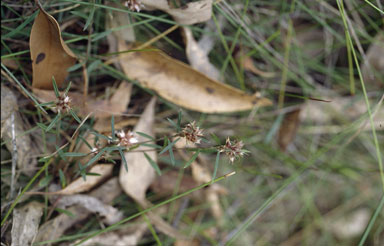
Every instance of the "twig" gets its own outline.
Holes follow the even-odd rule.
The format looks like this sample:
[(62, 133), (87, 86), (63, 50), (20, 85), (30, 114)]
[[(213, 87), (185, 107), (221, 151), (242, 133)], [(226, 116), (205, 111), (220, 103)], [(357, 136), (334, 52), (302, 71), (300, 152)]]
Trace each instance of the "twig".
[(10, 198), (12, 199), (14, 195), (15, 177), (16, 170), (17, 156), (17, 148), (15, 130), (15, 112), (12, 112), (11, 117), (11, 124), (12, 142), (13, 149), (12, 158), (12, 172), (11, 181), (10, 194)]

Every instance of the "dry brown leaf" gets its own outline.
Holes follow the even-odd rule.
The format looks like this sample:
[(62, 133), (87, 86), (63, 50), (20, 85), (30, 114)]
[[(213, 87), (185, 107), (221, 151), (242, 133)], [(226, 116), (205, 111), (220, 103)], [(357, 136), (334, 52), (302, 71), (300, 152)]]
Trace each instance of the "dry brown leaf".
[(1, 59), (1, 63), (5, 65), (5, 66), (14, 70), (16, 70), (20, 67), (19, 66), (18, 62), (14, 59), (8, 58), (4, 58), (6, 59)]
[[(271, 78), (276, 77), (276, 74), (273, 72), (266, 72), (259, 69), (255, 66), (253, 61), (251, 57), (243, 55), (237, 55), (236, 58), (237, 63), (241, 65), (244, 69), (244, 70), (249, 71), (256, 75), (266, 78)], [(238, 53), (241, 54), (241, 52)]]
[(67, 46), (62, 39), (59, 26), (57, 22), (53, 17), (43, 10), (39, 4), (38, 4), (40, 11), (33, 24), (30, 36), (30, 50), (32, 62), (33, 78), (32, 87), (43, 89), (53, 89), (52, 78), (53, 76), (58, 86), (61, 86), (68, 74), (67, 69), (75, 64), (76, 60), (76, 56), (74, 54)]
[(201, 245), (199, 240), (197, 239), (187, 239), (189, 240), (178, 239), (180, 240), (176, 240), (174, 246), (197, 246)]
[[(215, 218), (219, 220), (219, 224), (224, 220), (221, 220), (223, 214), (223, 210), (221, 206), (219, 196), (220, 194), (225, 195), (229, 192), (220, 185), (215, 183), (209, 186), (204, 192), (206, 201), (210, 203), (210, 207), (212, 214)], [(196, 181), (197, 185), (203, 184), (211, 181), (212, 175), (209, 170), (205, 167), (201, 165), (196, 161), (191, 162), (192, 176), (195, 181)], [(178, 141), (175, 145), (178, 150), (180, 150), (186, 147), (187, 141)], [(191, 157), (185, 155), (182, 151), (179, 152), (187, 162)]]
[(201, 48), (194, 38), (192, 32), (189, 28), (185, 27), (181, 28), (183, 29), (185, 36), (186, 42), (185, 40), (186, 46), (186, 54), (191, 67), (204, 74), (208, 77), (214, 80), (219, 80), (220, 74), (220, 73), (216, 67), (212, 65), (210, 61), (209, 62), (208, 54), (205, 50)]
[[(145, 195), (146, 191), (153, 181), (155, 177), (155, 171), (151, 165), (144, 156), (144, 152), (139, 152), (148, 147), (141, 146), (135, 149), (135, 152), (128, 152), (124, 155), (128, 166), (128, 173), (123, 164), (121, 166), (119, 180), (124, 192), (145, 208), (152, 206), (146, 199)], [(156, 98), (154, 96), (146, 107), (143, 113), (134, 129), (134, 132), (141, 132), (153, 137), (154, 137), (153, 129)], [(182, 238), (182, 235), (164, 221), (163, 221), (161, 217), (152, 212), (148, 212), (147, 214), (152, 223), (162, 232), (174, 238)], [(146, 153), (153, 161), (157, 162), (157, 155), (155, 151), (151, 151)], [(141, 136), (138, 136), (139, 142), (149, 140)]]
[[(123, 40), (127, 42), (135, 42), (136, 41), (134, 30), (132, 25), (131, 27), (132, 18), (125, 12), (116, 11), (110, 12), (107, 9), (106, 20), (106, 30), (110, 30), (119, 29), (107, 36), (109, 47), (109, 52), (117, 52), (117, 40)], [(105, 4), (110, 7), (118, 8), (121, 6), (111, 1), (106, 1)], [(120, 30), (122, 26), (127, 27)]]
[[(127, 229), (121, 230), (114, 232), (106, 233), (93, 237), (81, 244), (83, 246), (96, 246), (94, 245), (103, 246), (132, 246), (137, 245), (140, 239), (141, 239), (148, 227), (148, 225), (144, 222), (137, 225), (128, 227)], [(71, 245), (75, 245), (81, 240), (77, 240), (79, 241)]]
[(281, 150), (285, 151), (287, 147), (294, 139), (298, 128), (300, 123), (300, 116), (301, 108), (298, 108), (286, 114), (285, 113), (284, 119), (280, 126), (279, 130), (278, 139), (278, 144)]
[(101, 216), (103, 220), (106, 224), (111, 225), (123, 219), (123, 213), (110, 205), (105, 204), (101, 201), (93, 196), (87, 195), (71, 195), (69, 196), (64, 196), (60, 198), (57, 204), (57, 208), (65, 209), (70, 206), (76, 205), (80, 206), (93, 213)]
[[(249, 110), (257, 106), (264, 106), (271, 105), (271, 100), (257, 96), (252, 96), (232, 87), (213, 80), (193, 69), (187, 65), (168, 56), (160, 51), (153, 52), (147, 51), (145, 52), (136, 52), (120, 55), (120, 61), (124, 72), (129, 78), (138, 80), (143, 86), (156, 91), (161, 96), (173, 103), (189, 109), (207, 113), (219, 113)], [(129, 49), (123, 40), (119, 44), (119, 52)]]
[(89, 173), (95, 173), (100, 174), (100, 176), (88, 175), (86, 175), (86, 180), (83, 179), (83, 177), (80, 177), (71, 183), (66, 187), (60, 191), (54, 192), (54, 194), (61, 195), (70, 195), (85, 192), (89, 190), (101, 182), (112, 174), (113, 166), (114, 165), (106, 164), (100, 164), (93, 166), (89, 171)]
[[(128, 168), (128, 173), (123, 164), (121, 167), (119, 176), (119, 180), (122, 187), (125, 192), (134, 199), (141, 202), (145, 200), (145, 195), (146, 191), (149, 186), (153, 181), (155, 177), (155, 171), (145, 157), (143, 152), (139, 151), (148, 148), (140, 145), (134, 152), (128, 152), (124, 155), (127, 162)], [(142, 132), (150, 136), (154, 136), (153, 130), (155, 106), (156, 101), (153, 97), (146, 107), (139, 121), (135, 127), (133, 132)], [(157, 156), (155, 151), (151, 151), (147, 153), (153, 161), (157, 162)], [(137, 136), (139, 142), (148, 140), (141, 136)]]
[(144, 9), (148, 10), (152, 10), (156, 9), (164, 11), (171, 15), (177, 23), (182, 24), (189, 25), (198, 23), (206, 21), (210, 19), (212, 10), (212, 4), (213, 0), (203, 0), (192, 2), (180, 7), (181, 8), (176, 8), (172, 5), (172, 1), (164, 0), (141, 0), (141, 2), (144, 6)]
[[(65, 231), (73, 226), (77, 223), (87, 218), (91, 213), (86, 209), (80, 206), (75, 206), (67, 209), (67, 210), (76, 216), (74, 217), (70, 217), (64, 213), (59, 215), (53, 219), (46, 222), (39, 228), (38, 234), (36, 238), (36, 242), (39, 242), (57, 239), (63, 235)], [(98, 199), (102, 202), (106, 204), (110, 203), (122, 192), (117, 178), (112, 178), (95, 190), (90, 193), (90, 195)]]
[[(178, 184), (179, 171), (170, 171), (165, 173), (157, 177), (151, 185), (151, 189), (153, 192), (162, 196), (171, 196), (174, 194), (175, 188), (178, 185), (178, 193), (182, 193), (187, 191), (199, 185), (189, 174), (184, 174), (180, 184)], [(190, 194), (194, 199), (201, 200), (202, 198), (202, 190), (198, 190)]]
[[(1, 137), (5, 142), (7, 148), (12, 154), (14, 151), (14, 147), (17, 153), (15, 153), (17, 166), (24, 174), (30, 176), (34, 173), (37, 162), (34, 157), (35, 151), (30, 135), (24, 134), (26, 130), (24, 126), (24, 123), (18, 110), (18, 104), (16, 96), (13, 91), (6, 86), (2, 82), (1, 87)], [(12, 129), (14, 129), (14, 137), (12, 135)], [(12, 142), (14, 138), (15, 141), (15, 147)]]
[[(111, 100), (104, 100), (93, 98), (89, 96), (85, 99), (82, 93), (74, 92), (69, 92), (68, 95), (71, 99), (71, 106), (77, 111), (79, 115), (84, 117), (93, 111), (93, 116), (96, 118), (106, 118), (112, 115), (119, 115), (125, 111), (130, 99), (131, 89), (132, 88), (130, 84), (123, 82), (116, 91), (117, 95), (112, 97)], [(53, 90), (46, 90), (38, 89), (34, 88), (33, 91), (39, 101), (43, 103), (49, 102), (57, 100), (55, 94)]]
[(44, 205), (40, 203), (36, 202), (31, 202), (21, 208), (15, 208), (13, 212), (12, 228), (11, 232), (12, 238), (12, 246), (31, 245), (33, 242), (38, 232), (38, 228), (40, 221), (41, 217), (43, 214)]

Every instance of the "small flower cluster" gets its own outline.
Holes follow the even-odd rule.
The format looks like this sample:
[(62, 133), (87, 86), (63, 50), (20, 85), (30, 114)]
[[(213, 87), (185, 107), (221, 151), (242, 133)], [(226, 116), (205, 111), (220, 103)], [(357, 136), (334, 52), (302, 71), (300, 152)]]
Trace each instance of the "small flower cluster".
[(226, 144), (218, 147), (219, 151), (225, 153), (229, 158), (232, 163), (236, 160), (235, 159), (243, 157), (245, 153), (249, 152), (243, 148), (244, 145), (242, 141), (236, 141), (238, 140), (230, 141), (229, 136), (226, 140)]
[(195, 144), (199, 144), (201, 141), (202, 136), (203, 138), (203, 131), (198, 127), (196, 125), (195, 121), (191, 122), (192, 123), (187, 124), (185, 128), (183, 128), (182, 133), (182, 134), (186, 139), (188, 141)]
[(139, 0), (130, 0), (126, 1), (124, 5), (130, 9), (131, 11), (135, 11), (140, 12), (141, 8), (145, 6), (141, 3), (141, 1)]
[(64, 112), (69, 112), (70, 108), (71, 109), (70, 105), (71, 99), (65, 93), (64, 95), (60, 95), (57, 99), (56, 104), (56, 108), (58, 112), (59, 113), (66, 111)]
[[(236, 141), (238, 140), (231, 141), (228, 136), (225, 144), (218, 147), (218, 151), (227, 155), (229, 159), (232, 163), (238, 158), (240, 158), (244, 156), (248, 151), (244, 149), (243, 150), (244, 145), (242, 141)], [(198, 127), (196, 125), (195, 121), (192, 122), (188, 124), (187, 124), (185, 128), (183, 128), (182, 132), (182, 136), (184, 136), (188, 142), (195, 143), (193, 144), (198, 144), (200, 143), (203, 136), (203, 131)]]
[(118, 139), (118, 146), (122, 146), (129, 147), (137, 143), (138, 143), (138, 139), (134, 136), (134, 133), (129, 130), (126, 134), (123, 130), (116, 132), (116, 135)]

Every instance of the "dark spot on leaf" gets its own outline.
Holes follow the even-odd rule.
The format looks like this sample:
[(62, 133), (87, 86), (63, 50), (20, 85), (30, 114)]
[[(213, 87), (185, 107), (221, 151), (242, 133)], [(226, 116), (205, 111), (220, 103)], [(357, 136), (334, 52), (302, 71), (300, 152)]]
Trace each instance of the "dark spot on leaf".
[(205, 8), (207, 4), (204, 4), (200, 6), (200, 9), (204, 9)]
[(257, 104), (258, 100), (252, 100), (252, 103), (253, 105)]
[(214, 89), (209, 87), (206, 87), (206, 91), (210, 94), (213, 94), (214, 93)]
[(46, 55), (44, 54), (46, 53), (39, 53), (37, 56), (35, 63), (37, 64), (44, 60)]
[(184, 10), (188, 8), (188, 5), (184, 5), (179, 8), (183, 10)]

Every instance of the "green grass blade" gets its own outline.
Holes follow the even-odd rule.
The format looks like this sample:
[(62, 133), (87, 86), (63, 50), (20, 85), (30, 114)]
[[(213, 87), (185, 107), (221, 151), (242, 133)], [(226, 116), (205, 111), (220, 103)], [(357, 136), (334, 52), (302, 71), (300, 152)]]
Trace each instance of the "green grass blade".
[(144, 155), (146, 159), (147, 159), (150, 164), (155, 170), (159, 176), (162, 174), (160, 169), (156, 162), (146, 153), (144, 151)]
[(363, 246), (366, 244), (364, 244), (375, 222), (377, 218), (383, 210), (384, 200), (384, 194), (383, 194), (378, 206), (375, 211), (368, 224), (358, 245), (359, 246)]

